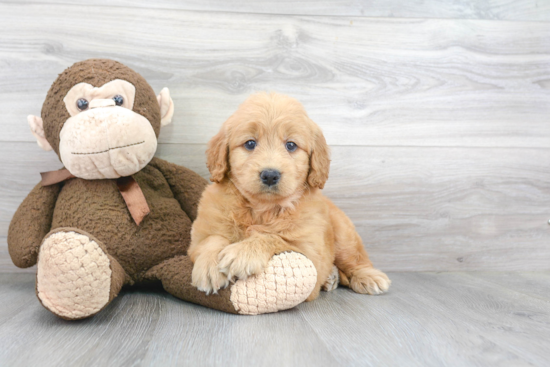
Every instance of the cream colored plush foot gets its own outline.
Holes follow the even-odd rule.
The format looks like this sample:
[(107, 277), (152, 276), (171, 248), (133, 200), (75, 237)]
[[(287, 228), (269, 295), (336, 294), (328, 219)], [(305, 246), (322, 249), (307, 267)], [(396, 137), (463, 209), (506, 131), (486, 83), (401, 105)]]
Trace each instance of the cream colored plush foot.
[(43, 305), (56, 315), (68, 319), (78, 319), (90, 316), (98, 312), (109, 302), (112, 273), (109, 258), (96, 242), (87, 236), (76, 232), (68, 231), (61, 231), (50, 234), (43, 242), (40, 249), (37, 268), (37, 294)]
[(321, 289), (324, 291), (328, 292), (334, 290), (338, 287), (339, 281), (339, 273), (338, 269), (334, 264), (331, 272), (326, 282), (322, 285)]
[(312, 262), (304, 255), (294, 252), (285, 252), (272, 257), (264, 271), (248, 278), (239, 280), (232, 286), (230, 300), (237, 311), (241, 314), (254, 315), (275, 312), (291, 308), (303, 302), (310, 294), (314, 288), (317, 280), (317, 272)]

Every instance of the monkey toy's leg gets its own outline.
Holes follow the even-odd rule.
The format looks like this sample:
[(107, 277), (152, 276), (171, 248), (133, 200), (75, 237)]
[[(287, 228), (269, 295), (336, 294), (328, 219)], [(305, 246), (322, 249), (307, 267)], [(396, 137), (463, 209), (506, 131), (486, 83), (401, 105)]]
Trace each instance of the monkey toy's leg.
[(220, 289), (217, 294), (207, 295), (191, 285), (193, 264), (188, 256), (179, 256), (169, 259), (153, 268), (149, 272), (149, 276), (161, 280), (164, 288), (173, 295), (186, 301), (202, 305), (211, 308), (231, 313), (253, 315), (275, 312), (291, 308), (301, 303), (307, 298), (314, 288), (317, 280), (317, 272), (312, 262), (302, 254), (294, 252), (285, 252), (274, 255), (263, 272), (247, 278), (239, 280), (224, 289)]
[(107, 253), (104, 245), (88, 233), (72, 228), (58, 228), (47, 234), (41, 244), (38, 255), (36, 287), (37, 295), (42, 304), (53, 313), (62, 318), (72, 320), (87, 318), (97, 313), (108, 305), (120, 291), (126, 277), (126, 273), (115, 259)]

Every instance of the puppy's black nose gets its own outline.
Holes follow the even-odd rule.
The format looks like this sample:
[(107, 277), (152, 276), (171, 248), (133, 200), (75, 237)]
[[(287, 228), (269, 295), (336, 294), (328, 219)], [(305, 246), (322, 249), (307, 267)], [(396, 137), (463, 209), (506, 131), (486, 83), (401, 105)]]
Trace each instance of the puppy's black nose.
[(266, 169), (268, 170), (265, 170), (260, 173), (260, 177), (263, 183), (269, 186), (272, 186), (277, 184), (280, 179), (281, 175), (279, 171), (271, 169)]

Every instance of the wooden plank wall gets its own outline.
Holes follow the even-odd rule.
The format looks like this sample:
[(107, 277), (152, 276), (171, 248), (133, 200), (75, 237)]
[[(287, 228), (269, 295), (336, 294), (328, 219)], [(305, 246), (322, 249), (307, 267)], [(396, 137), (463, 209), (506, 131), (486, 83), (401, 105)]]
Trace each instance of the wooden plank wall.
[(6, 236), (9, 222), (19, 203), (39, 179), (38, 172), (61, 167), (55, 154), (38, 149), (26, 123), (26, 114), (39, 114), (45, 94), (58, 73), (76, 61), (94, 57), (115, 58), (140, 72), (157, 91), (169, 86), (176, 108), (174, 122), (162, 131), (158, 155), (208, 176), (204, 156), (205, 144), (221, 124), (252, 91), (271, 90), (292, 95), (303, 102), (311, 117), (322, 127), (333, 152), (331, 175), (325, 192), (352, 217), (376, 265), (387, 271), (504, 270), (541, 270), (550, 269), (550, 33), (550, 2), (530, 0), (512, 2), (507, 0), (461, 1), (443, 0), (409, 1), (251, 1), (128, 1), (0, 1), (0, 272), (16, 271), (7, 254)]

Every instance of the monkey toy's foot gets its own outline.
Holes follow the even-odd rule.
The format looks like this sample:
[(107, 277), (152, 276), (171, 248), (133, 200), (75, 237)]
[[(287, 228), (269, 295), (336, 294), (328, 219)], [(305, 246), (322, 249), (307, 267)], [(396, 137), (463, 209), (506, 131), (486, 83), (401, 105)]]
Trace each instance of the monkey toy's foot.
[(305, 301), (313, 290), (317, 280), (317, 272), (312, 262), (305, 256), (296, 252), (285, 252), (272, 257), (264, 271), (248, 278), (239, 280), (230, 287), (231, 294), (230, 299), (237, 313), (252, 315), (275, 312), (291, 308)]
[(117, 261), (106, 253), (104, 246), (97, 240), (87, 233), (71, 228), (59, 228), (49, 233), (44, 239), (39, 250), (38, 258), (36, 288), (38, 298), (45, 307), (53, 313), (65, 319), (81, 319), (94, 315), (102, 309), (118, 294), (124, 279), (124, 271)]
[(150, 270), (148, 276), (152, 279), (160, 279), (165, 289), (173, 295), (184, 300), (229, 313), (248, 315), (254, 315), (274, 312), (289, 309), (305, 301), (315, 287), (317, 280), (317, 271), (312, 262), (305, 256), (296, 252), (284, 252), (273, 256), (263, 271), (246, 279), (240, 279), (226, 288), (219, 289), (217, 293), (207, 295), (192, 285), (192, 276), (193, 264), (189, 256), (179, 256), (169, 259)]

